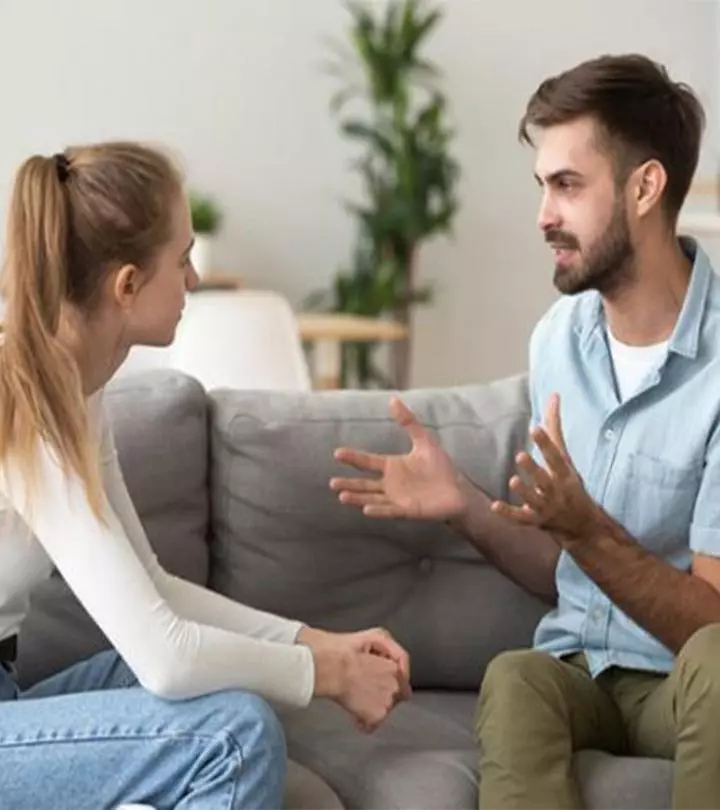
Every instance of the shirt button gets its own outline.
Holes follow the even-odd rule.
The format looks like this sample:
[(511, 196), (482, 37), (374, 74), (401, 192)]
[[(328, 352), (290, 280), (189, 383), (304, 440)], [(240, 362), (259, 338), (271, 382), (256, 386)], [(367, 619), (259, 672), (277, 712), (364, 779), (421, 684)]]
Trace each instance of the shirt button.
[(591, 618), (596, 621), (600, 621), (601, 620), (603, 616), (603, 612), (601, 608), (596, 608), (591, 611)]
[(611, 429), (607, 429), (604, 434), (604, 436), (607, 441), (611, 441), (614, 437), (615, 436), (615, 432)]

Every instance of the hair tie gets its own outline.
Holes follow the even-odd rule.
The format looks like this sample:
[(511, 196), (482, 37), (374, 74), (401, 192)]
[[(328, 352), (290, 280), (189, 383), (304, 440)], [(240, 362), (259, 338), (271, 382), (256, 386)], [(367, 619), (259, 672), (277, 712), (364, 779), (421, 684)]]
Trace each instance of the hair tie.
[(52, 158), (55, 164), (58, 179), (60, 183), (65, 183), (69, 177), (70, 171), (70, 162), (64, 153), (56, 153)]

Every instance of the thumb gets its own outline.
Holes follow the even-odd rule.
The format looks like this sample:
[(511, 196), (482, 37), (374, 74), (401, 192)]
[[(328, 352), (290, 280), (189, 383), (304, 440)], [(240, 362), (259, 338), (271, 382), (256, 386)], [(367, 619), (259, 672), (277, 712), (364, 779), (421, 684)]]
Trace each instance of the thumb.
[(429, 434), (419, 422), (413, 412), (397, 397), (392, 397), (390, 401), (390, 411), (392, 416), (395, 420), (406, 432), (414, 444), (429, 438)]
[(545, 415), (546, 429), (551, 439), (562, 453), (568, 457), (568, 452), (563, 433), (561, 420), (560, 401), (560, 396), (555, 392), (549, 399)]

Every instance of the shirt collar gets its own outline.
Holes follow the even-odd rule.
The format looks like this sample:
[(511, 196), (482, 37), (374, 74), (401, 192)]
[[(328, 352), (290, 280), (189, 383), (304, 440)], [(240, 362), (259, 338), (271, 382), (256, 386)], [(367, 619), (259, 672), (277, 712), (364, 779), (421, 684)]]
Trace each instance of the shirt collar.
[[(678, 238), (684, 252), (693, 262), (689, 283), (681, 311), (669, 341), (668, 351), (693, 359), (697, 356), (701, 329), (713, 271), (708, 256), (695, 240), (689, 237), (683, 236)], [(583, 345), (594, 333), (597, 328), (604, 325), (604, 311), (600, 294), (595, 292), (588, 298), (582, 322), (579, 326), (578, 331)]]
[(669, 350), (692, 359), (697, 357), (702, 325), (713, 272), (708, 256), (695, 240), (685, 237), (680, 237), (681, 245), (687, 256), (693, 260), (693, 264), (688, 288), (680, 314), (670, 339)]

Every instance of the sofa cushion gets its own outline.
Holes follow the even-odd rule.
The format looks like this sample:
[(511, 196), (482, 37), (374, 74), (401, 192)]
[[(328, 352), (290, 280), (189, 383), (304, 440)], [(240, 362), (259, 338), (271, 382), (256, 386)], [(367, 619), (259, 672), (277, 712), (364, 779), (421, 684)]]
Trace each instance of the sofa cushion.
[[(372, 520), (338, 502), (328, 485), (330, 477), (346, 470), (332, 459), (336, 446), (348, 444), (379, 451), (400, 452), (409, 446), (403, 430), (389, 417), (387, 392), (349, 391), (319, 393), (226, 391), (211, 393), (211, 508), (214, 531), (211, 566), (211, 586), (242, 602), (333, 630), (354, 629), (381, 624), (387, 626), (411, 652), (415, 687), (477, 688), (487, 661), (503, 648), (527, 645), (544, 607), (489, 567), (465, 539), (438, 523)], [(506, 496), (514, 452), (526, 442), (528, 411), (525, 379), (515, 378), (486, 385), (408, 392), (403, 397), (467, 473), (489, 494)]]
[(658, 759), (618, 757), (599, 751), (583, 751), (576, 756), (576, 771), (580, 779), (585, 807), (602, 810), (606, 808), (626, 810), (668, 810), (671, 806), (673, 771), (672, 761)]
[[(208, 570), (207, 403), (205, 392), (196, 381), (184, 375), (168, 371), (153, 371), (127, 377), (109, 385), (106, 391), (106, 401), (113, 424), (116, 444), (128, 489), (152, 544), (166, 570), (196, 582), (206, 584)], [(18, 666), (21, 683), (26, 686), (106, 646), (107, 642), (57, 573), (38, 589), (33, 599), (31, 611), (22, 628)]]
[[(397, 808), (405, 810), (472, 810), (477, 807), (477, 772), (478, 756), (473, 731), (477, 698), (474, 693), (443, 693), (417, 691), (410, 702), (398, 706), (385, 723), (370, 736), (359, 732), (345, 713), (335, 704), (317, 700), (306, 710), (283, 717), (291, 757), (321, 775), (338, 794), (346, 808)], [(672, 763), (660, 760), (620, 758), (594, 751), (577, 754), (576, 768), (586, 807), (590, 810), (659, 810), (671, 807)]]
[(311, 770), (290, 759), (287, 763), (286, 783), (283, 810), (344, 810), (343, 805), (338, 796), (318, 774)]

